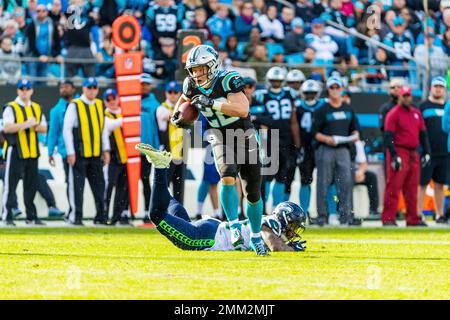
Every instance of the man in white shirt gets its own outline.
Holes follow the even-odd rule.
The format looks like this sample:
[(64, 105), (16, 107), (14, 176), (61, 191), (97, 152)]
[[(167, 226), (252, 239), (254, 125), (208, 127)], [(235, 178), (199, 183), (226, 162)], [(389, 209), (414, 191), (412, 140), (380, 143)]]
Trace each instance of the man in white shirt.
[(69, 224), (82, 226), (83, 208), (83, 199), (85, 179), (87, 178), (94, 196), (96, 211), (96, 215), (94, 220), (94, 224), (106, 224), (107, 221), (104, 208), (104, 198), (105, 184), (102, 166), (103, 164), (108, 165), (110, 160), (110, 154), (102, 136), (104, 125), (104, 117), (103, 104), (101, 100), (96, 98), (99, 92), (97, 80), (91, 77), (86, 79), (83, 83), (82, 96), (74, 100), (68, 105), (64, 120), (63, 134), (67, 155), (67, 161), (69, 165), (68, 183), (70, 211), (66, 220)]
[(4, 108), (3, 115), (3, 130), (7, 143), (4, 153), (6, 163), (4, 184), (3, 201), (3, 209), (2, 220), (8, 226), (15, 226), (13, 219), (13, 210), (17, 204), (16, 188), (20, 179), (23, 179), (23, 189), (24, 201), (26, 209), (26, 223), (32, 225), (43, 225), (37, 215), (34, 199), (37, 190), (38, 176), (38, 166), (39, 150), (38, 133), (47, 133), (47, 124), (45, 116), (42, 112), (40, 105), (30, 100), (33, 93), (32, 83), (28, 80), (19, 80), (17, 87), (17, 97), (14, 101), (8, 102)]

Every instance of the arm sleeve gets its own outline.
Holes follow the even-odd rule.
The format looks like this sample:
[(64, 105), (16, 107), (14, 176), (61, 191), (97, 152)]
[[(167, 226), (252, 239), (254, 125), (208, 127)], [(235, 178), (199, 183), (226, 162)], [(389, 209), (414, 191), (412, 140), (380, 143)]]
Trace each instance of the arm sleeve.
[(355, 162), (358, 163), (363, 163), (367, 162), (367, 159), (364, 148), (364, 143), (361, 141), (357, 141), (355, 144), (356, 149), (356, 153)]
[(46, 118), (44, 114), (42, 114), (40, 123), (39, 124), (39, 125), (44, 126), (48, 126), (48, 124)]
[(170, 116), (170, 112), (167, 108), (163, 107), (158, 107), (156, 111), (156, 116), (159, 129), (159, 130), (164, 132), (167, 131), (168, 125), (166, 118)]
[(386, 130), (384, 133), (384, 144), (386, 149), (388, 149), (392, 157), (395, 157), (397, 154), (396, 149), (394, 143), (394, 133), (391, 131)]
[(48, 155), (49, 157), (53, 155), (55, 150), (56, 145), (56, 141), (58, 137), (58, 133), (61, 132), (61, 127), (60, 129), (59, 122), (56, 118), (55, 109), (54, 109), (50, 111), (50, 123), (49, 130), (47, 136)]
[(419, 136), (420, 142), (424, 152), (424, 154), (431, 154), (431, 149), (428, 137), (428, 135), (427, 131), (423, 130), (421, 130)]
[(442, 120), (442, 128), (446, 133), (450, 133), (450, 100), (446, 103), (445, 107), (444, 116)]
[(8, 124), (13, 124), (15, 123), (15, 119), (14, 114), (12, 108), (13, 107), (7, 106), (4, 111), (2, 116), (3, 118), (3, 125)]
[(63, 132), (63, 136), (66, 149), (67, 155), (74, 155), (75, 153), (74, 145), (74, 141), (72, 129), (77, 126), (77, 120), (76, 107), (74, 103), (70, 103), (65, 114), (64, 121)]

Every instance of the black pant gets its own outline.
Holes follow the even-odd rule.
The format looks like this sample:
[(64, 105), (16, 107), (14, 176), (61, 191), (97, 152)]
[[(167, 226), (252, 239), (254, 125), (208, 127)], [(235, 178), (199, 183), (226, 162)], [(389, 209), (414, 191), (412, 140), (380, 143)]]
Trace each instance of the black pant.
[(87, 178), (95, 199), (96, 212), (95, 221), (105, 221), (104, 206), (105, 184), (102, 166), (103, 166), (101, 157), (84, 158), (77, 155), (75, 165), (69, 168), (68, 181), (70, 210), (68, 218), (71, 223), (76, 222), (77, 223), (82, 221), (83, 215), (84, 190), (85, 180)]
[(37, 218), (37, 212), (34, 204), (34, 200), (38, 184), (38, 159), (20, 159), (17, 148), (10, 145), (6, 151), (6, 163), (4, 183), (3, 200), (4, 207), (2, 217), (4, 221), (13, 220), (12, 210), (17, 206), (17, 200), (16, 191), (17, 185), (20, 179), (23, 179), (23, 193), (26, 210), (26, 216), (27, 220), (33, 220)]
[(179, 203), (183, 205), (184, 201), (184, 189), (185, 181), (186, 165), (183, 163), (177, 164), (173, 164), (175, 163), (171, 162), (170, 167), (168, 171), (168, 183), (173, 185), (172, 186), (172, 191), (173, 196)]
[(377, 183), (377, 177), (375, 173), (370, 171), (366, 171), (365, 174), (365, 178), (364, 182), (358, 184), (367, 186), (368, 191), (369, 203), (370, 203), (369, 207), (370, 213), (372, 213), (377, 212), (378, 208), (379, 201), (379, 197)]
[(108, 216), (112, 193), (114, 186), (116, 191), (115, 194), (113, 208), (113, 213), (111, 221), (113, 224), (119, 221), (121, 217), (123, 211), (127, 210), (129, 203), (129, 193), (127, 172), (126, 165), (111, 161), (107, 169), (106, 191), (105, 200), (106, 216)]
[(143, 185), (144, 200), (145, 210), (146, 214), (148, 212), (149, 208), (151, 193), (150, 175), (152, 166), (150, 162), (148, 162), (145, 156), (141, 156), (141, 178)]
[(56, 207), (56, 204), (54, 196), (52, 191), (49, 186), (45, 177), (45, 176), (39, 173), (38, 176), (38, 183), (37, 190), (39, 194), (43, 197), (46, 202), (48, 207)]

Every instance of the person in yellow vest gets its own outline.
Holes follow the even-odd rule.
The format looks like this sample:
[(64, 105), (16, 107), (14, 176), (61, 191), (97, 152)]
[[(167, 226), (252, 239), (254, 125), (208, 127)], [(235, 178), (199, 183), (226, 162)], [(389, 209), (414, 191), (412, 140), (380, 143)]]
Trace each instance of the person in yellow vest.
[(104, 126), (104, 112), (102, 99), (96, 99), (99, 92), (97, 79), (90, 77), (83, 82), (82, 94), (80, 98), (74, 99), (68, 106), (64, 118), (63, 135), (67, 156), (67, 161), (69, 165), (68, 176), (69, 200), (70, 209), (66, 221), (68, 224), (82, 226), (83, 210), (83, 199), (85, 179), (87, 178), (93, 193), (96, 209), (96, 215), (94, 219), (94, 224), (105, 225), (107, 221), (105, 213), (104, 202), (105, 183), (103, 173), (103, 164), (107, 165), (110, 159), (110, 155), (102, 138), (102, 134)]
[(156, 111), (156, 116), (159, 130), (160, 146), (160, 150), (170, 151), (172, 156), (172, 161), (168, 173), (168, 182), (172, 184), (174, 198), (183, 205), (184, 199), (184, 190), (186, 166), (183, 160), (183, 129), (176, 126), (169, 122), (173, 109), (181, 94), (182, 88), (177, 82), (171, 81), (166, 84), (165, 93), (166, 99)]
[(111, 159), (108, 165), (104, 167), (104, 174), (106, 185), (105, 203), (106, 213), (108, 217), (112, 193), (115, 187), (115, 194), (113, 208), (113, 214), (111, 220), (107, 223), (110, 225), (115, 225), (118, 223), (121, 225), (132, 225), (129, 216), (129, 193), (127, 171), (126, 163), (128, 159), (125, 148), (125, 143), (121, 128), (123, 122), (121, 110), (118, 99), (117, 92), (113, 89), (107, 89), (103, 95), (103, 99), (106, 107), (105, 112), (105, 126), (102, 138), (104, 140), (105, 150), (110, 151)]
[(15, 226), (13, 219), (13, 210), (16, 203), (16, 188), (20, 179), (23, 179), (23, 193), (26, 210), (26, 223), (33, 225), (43, 225), (44, 223), (38, 218), (34, 200), (37, 189), (38, 179), (38, 161), (39, 155), (38, 133), (47, 133), (47, 124), (45, 116), (42, 112), (40, 105), (32, 101), (33, 89), (30, 80), (19, 80), (17, 87), (17, 91), (18, 97), (13, 101), (7, 103), (4, 108), (3, 113), (3, 129), (6, 140), (4, 151), (6, 166), (5, 173), (3, 199), (3, 210), (2, 219), (5, 224), (9, 226)]

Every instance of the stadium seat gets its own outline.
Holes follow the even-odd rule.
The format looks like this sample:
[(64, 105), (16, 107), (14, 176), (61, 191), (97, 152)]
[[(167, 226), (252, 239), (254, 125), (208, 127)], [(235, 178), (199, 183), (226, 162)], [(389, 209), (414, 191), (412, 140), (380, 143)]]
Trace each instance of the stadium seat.
[(271, 61), (274, 54), (278, 52), (280, 52), (284, 53), (284, 49), (280, 44), (274, 43), (266, 43), (266, 46), (268, 54), (268, 60)]
[(297, 53), (293, 54), (287, 55), (285, 56), (286, 62), (290, 65), (296, 65), (300, 64), (304, 62), (304, 54), (302, 53)]

